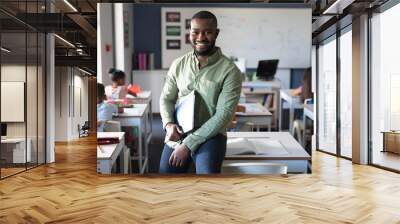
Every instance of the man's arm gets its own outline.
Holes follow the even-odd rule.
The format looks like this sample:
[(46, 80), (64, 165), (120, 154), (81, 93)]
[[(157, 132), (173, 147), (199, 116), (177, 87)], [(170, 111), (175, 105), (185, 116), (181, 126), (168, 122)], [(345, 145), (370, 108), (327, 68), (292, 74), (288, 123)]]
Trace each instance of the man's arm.
[(160, 98), (160, 113), (162, 120), (164, 130), (166, 126), (169, 123), (175, 123), (174, 114), (175, 106), (178, 94), (178, 90), (174, 74), (175, 66), (171, 65), (171, 67), (167, 74), (163, 89)]
[(218, 98), (216, 109), (216, 113), (205, 123), (198, 129), (183, 140), (183, 144), (189, 148), (192, 152), (192, 153), (196, 151), (200, 144), (201, 144), (211, 137), (215, 136), (221, 128), (226, 127), (229, 122), (231, 122), (232, 117), (235, 112), (240, 96), (241, 88), (241, 75), (239, 71), (235, 67), (227, 76), (223, 84), (222, 89)]

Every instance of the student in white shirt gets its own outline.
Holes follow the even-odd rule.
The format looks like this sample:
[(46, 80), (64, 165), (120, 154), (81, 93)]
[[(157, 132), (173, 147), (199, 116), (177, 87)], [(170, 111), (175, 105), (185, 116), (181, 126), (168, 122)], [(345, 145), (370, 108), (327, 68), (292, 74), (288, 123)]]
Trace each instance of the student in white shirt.
[(118, 111), (116, 106), (112, 104), (105, 102), (106, 98), (105, 92), (104, 85), (98, 82), (97, 87), (97, 132), (103, 132), (104, 130), (104, 125), (106, 121), (111, 120), (112, 120), (112, 115)]
[(137, 94), (129, 90), (131, 86), (132, 85), (125, 85), (125, 74), (123, 71), (113, 68), (109, 70), (110, 76), (111, 74), (112, 85), (108, 86), (106, 86), (105, 90), (105, 94), (109, 100), (124, 99), (126, 98), (127, 94), (129, 94), (135, 96)]

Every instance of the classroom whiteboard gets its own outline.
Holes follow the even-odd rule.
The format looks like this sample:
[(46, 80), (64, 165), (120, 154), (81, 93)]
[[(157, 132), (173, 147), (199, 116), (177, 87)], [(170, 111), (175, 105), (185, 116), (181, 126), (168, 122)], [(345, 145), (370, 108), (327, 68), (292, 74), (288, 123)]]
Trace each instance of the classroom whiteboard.
[[(224, 54), (229, 57), (246, 58), (246, 67), (251, 68), (256, 68), (259, 60), (272, 59), (280, 59), (278, 68), (306, 68), (311, 66), (312, 28), (312, 13), (311, 8), (199, 8), (187, 7), (177, 8), (163, 7), (161, 12), (162, 26), (162, 68), (168, 68), (174, 59), (192, 50), (190, 44), (186, 42), (186, 37), (189, 33), (189, 29), (186, 25), (187, 20), (191, 18), (195, 13), (201, 10), (208, 10), (216, 15), (220, 32), (216, 45), (219, 46)], [(167, 18), (166, 13), (175, 13), (175, 21), (167, 22)], [(167, 41), (175, 41), (174, 45), (167, 46)], [(176, 47), (180, 39), (180, 44), (179, 49), (170, 49)], [(176, 14), (179, 14), (179, 22), (177, 22)], [(177, 31), (176, 27), (180, 27), (179, 36)]]
[(1, 122), (24, 122), (24, 118), (25, 84), (24, 82), (1, 82)]

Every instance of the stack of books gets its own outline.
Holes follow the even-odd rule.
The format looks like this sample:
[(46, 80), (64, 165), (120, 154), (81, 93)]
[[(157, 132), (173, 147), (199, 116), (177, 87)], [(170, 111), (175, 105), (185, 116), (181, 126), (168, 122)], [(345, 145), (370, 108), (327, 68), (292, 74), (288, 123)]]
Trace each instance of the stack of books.
[(138, 52), (140, 53), (135, 53), (133, 59), (134, 57), (134, 63), (133, 61), (134, 69), (137, 70), (153, 70), (154, 68), (154, 53)]

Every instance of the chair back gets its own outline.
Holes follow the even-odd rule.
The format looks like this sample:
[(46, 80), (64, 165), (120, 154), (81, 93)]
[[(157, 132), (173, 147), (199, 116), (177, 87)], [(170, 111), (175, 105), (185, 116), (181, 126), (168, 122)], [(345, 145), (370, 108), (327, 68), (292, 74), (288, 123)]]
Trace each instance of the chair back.
[(121, 126), (119, 121), (118, 121), (108, 120), (110, 121), (106, 121), (104, 125), (104, 132), (121, 132)]

